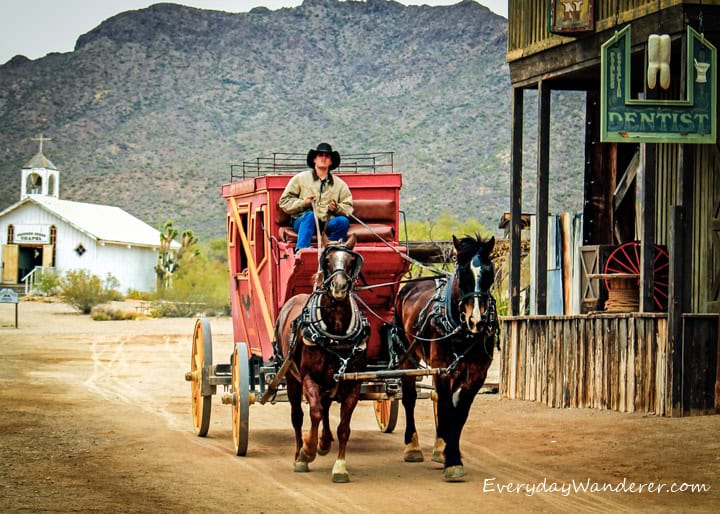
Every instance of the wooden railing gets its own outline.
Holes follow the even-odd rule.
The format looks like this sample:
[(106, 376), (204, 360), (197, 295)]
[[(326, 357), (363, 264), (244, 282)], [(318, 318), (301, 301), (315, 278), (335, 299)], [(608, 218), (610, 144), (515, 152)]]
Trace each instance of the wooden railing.
[(668, 363), (669, 355), (666, 316), (658, 314), (623, 314), (614, 313), (592, 316), (540, 316), (507, 318), (502, 320), (501, 333), (501, 362), (500, 395), (504, 398), (534, 401), (558, 408), (591, 408), (624, 412), (641, 412), (667, 415), (671, 412), (672, 377), (668, 377)]
[[(560, 45), (576, 38), (554, 34), (549, 31), (548, 24), (548, 17), (550, 0), (508, 0), (508, 41), (507, 58), (508, 62)], [(698, 4), (702, 0), (595, 0), (594, 18), (595, 22), (595, 32), (601, 32), (620, 24), (625, 23), (676, 5), (685, 4)]]

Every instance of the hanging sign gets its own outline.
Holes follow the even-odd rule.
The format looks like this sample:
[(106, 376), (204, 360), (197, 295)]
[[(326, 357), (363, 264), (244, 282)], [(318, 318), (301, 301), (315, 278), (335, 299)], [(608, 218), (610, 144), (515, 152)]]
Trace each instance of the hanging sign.
[(601, 142), (629, 142), (714, 144), (716, 140), (717, 112), (717, 53), (715, 47), (691, 27), (687, 28), (687, 41), (686, 98), (681, 100), (643, 100), (630, 98), (630, 51), (631, 43), (629, 24), (601, 46)]
[(549, 30), (552, 33), (571, 35), (584, 32), (594, 31), (594, 4), (593, 0), (549, 0), (549, 14), (548, 18)]

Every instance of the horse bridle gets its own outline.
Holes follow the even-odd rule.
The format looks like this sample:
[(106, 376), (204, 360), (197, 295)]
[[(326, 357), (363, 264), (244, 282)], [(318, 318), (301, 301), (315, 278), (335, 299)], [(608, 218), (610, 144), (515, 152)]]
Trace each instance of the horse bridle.
[(486, 311), (480, 315), (480, 322), (488, 328), (492, 327), (497, 320), (496, 302), (491, 293), (483, 291), (477, 291), (475, 292), (464, 294), (458, 304), (460, 315), (460, 321), (465, 330), (467, 330), (466, 315), (465, 311), (461, 308), (463, 303), (467, 298), (474, 297), (481, 301), (485, 299), (487, 306)]
[[(475, 287), (473, 291), (462, 294), (458, 302), (458, 310), (460, 314), (460, 323), (467, 332), (467, 321), (465, 312), (463, 308), (465, 301), (471, 298), (481, 302), (485, 300), (486, 308), (480, 317), (480, 322), (486, 327), (486, 332), (490, 333), (495, 327), (498, 321), (497, 317), (496, 302), (494, 297), (488, 290), (484, 289), (481, 283), (482, 277), (478, 275), (475, 279)], [(461, 268), (465, 268), (472, 265), (474, 257), (466, 264), (457, 266), (456, 271), (453, 278), (457, 280), (459, 285), (459, 273)], [(448, 292), (448, 298), (452, 295)]]
[[(365, 259), (358, 253), (351, 250), (345, 246), (335, 244), (333, 245), (328, 245), (322, 253), (319, 264), (324, 278), (322, 283), (324, 288), (328, 288), (327, 287), (335, 276), (341, 274), (347, 278), (352, 285), (359, 275)], [(356, 259), (352, 270), (348, 273), (343, 268), (337, 268), (327, 275), (325, 269), (327, 265), (327, 254), (332, 250), (341, 251), (345, 253), (348, 253)]]

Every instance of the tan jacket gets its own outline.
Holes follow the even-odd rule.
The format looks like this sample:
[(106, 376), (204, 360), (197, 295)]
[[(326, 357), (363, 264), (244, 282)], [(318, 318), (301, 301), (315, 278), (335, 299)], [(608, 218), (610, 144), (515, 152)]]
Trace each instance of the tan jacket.
[(337, 209), (329, 215), (342, 215), (349, 216), (353, 211), (352, 195), (346, 183), (338, 177), (329, 173), (324, 187), (321, 194), (321, 180), (316, 175), (314, 170), (307, 170), (292, 177), (280, 198), (279, 205), (281, 209), (294, 218), (298, 217), (305, 211), (311, 208), (304, 205), (304, 198), (314, 194), (318, 219), (324, 222), (328, 220), (328, 204), (334, 199), (337, 204)]

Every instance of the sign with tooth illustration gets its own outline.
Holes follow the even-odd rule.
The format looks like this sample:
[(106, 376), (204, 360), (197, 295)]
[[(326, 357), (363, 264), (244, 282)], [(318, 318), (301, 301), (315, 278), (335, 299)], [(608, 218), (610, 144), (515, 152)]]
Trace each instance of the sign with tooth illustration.
[[(601, 47), (601, 142), (627, 142), (715, 144), (717, 137), (717, 49), (699, 33), (689, 26), (687, 30), (686, 83), (685, 98), (677, 100), (635, 99), (631, 97), (631, 74), (630, 63), (631, 33), (629, 24), (613, 36)], [(648, 40), (648, 60), (647, 79), (648, 87), (654, 88), (657, 82), (663, 89), (670, 86), (669, 56), (670, 37), (658, 36)]]

